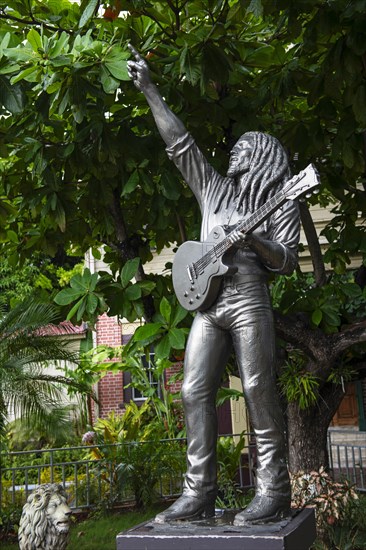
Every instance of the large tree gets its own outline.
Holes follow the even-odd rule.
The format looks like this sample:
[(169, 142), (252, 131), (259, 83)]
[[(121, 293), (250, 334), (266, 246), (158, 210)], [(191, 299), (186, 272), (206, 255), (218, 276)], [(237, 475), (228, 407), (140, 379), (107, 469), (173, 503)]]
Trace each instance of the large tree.
[[(334, 218), (323, 233), (330, 243), (323, 259), (307, 207), (300, 208), (314, 263), (314, 281), (300, 275), (273, 283), (279, 336), (292, 347), (281, 377), (289, 402), (287, 407), (291, 470), (314, 469), (326, 462), (326, 429), (342, 397), (343, 381), (352, 378), (364, 364), (364, 351), (359, 346), (366, 339), (363, 267), (355, 280), (344, 275), (352, 254), (358, 253), (362, 264), (366, 249), (365, 228), (355, 220), (365, 214), (366, 90), (366, 16), (363, 1), (299, 2), (292, 0), (230, 0), (150, 2), (146, 0), (81, 1), (0, 0), (0, 54), (1, 240), (16, 262), (41, 250), (51, 256), (62, 250), (81, 254), (91, 247), (96, 256), (102, 246), (114, 277), (107, 274), (78, 276), (58, 301), (73, 303), (72, 315), (90, 320), (106, 308), (131, 320), (142, 316), (152, 324), (136, 333), (142, 343), (155, 340), (157, 352), (167, 358), (171, 347), (183, 348), (185, 331), (180, 323), (184, 315), (175, 304), (169, 277), (145, 277), (143, 266), (155, 251), (198, 235), (199, 213), (191, 194), (167, 159), (142, 94), (137, 94), (126, 74), (127, 42), (133, 43), (146, 57), (164, 98), (172, 105), (212, 163), (222, 174), (226, 171), (227, 155), (234, 141), (246, 130), (262, 130), (277, 136), (287, 148), (295, 173), (313, 160), (321, 173), (321, 193), (310, 201), (334, 206)], [(136, 284), (130, 282), (136, 272)]]

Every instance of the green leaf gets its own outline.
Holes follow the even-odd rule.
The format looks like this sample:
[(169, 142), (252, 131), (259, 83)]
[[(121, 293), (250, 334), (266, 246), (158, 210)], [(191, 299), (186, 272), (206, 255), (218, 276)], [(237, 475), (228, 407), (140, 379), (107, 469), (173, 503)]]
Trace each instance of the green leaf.
[(130, 176), (127, 182), (124, 186), (122, 192), (122, 196), (124, 196), (134, 191), (139, 183), (140, 178), (139, 177), (139, 173), (137, 169), (135, 169)]
[(89, 270), (90, 269), (86, 268), (83, 274), (77, 274), (72, 277), (70, 281), (70, 287), (79, 292), (84, 294), (88, 291), (90, 284), (91, 279), (91, 275)]
[(185, 309), (179, 304), (177, 304), (174, 308), (171, 317), (171, 327), (175, 327), (188, 315), (188, 311)]
[(10, 32), (7, 32), (4, 36), (0, 44), (0, 60), (3, 56), (3, 50), (8, 47), (11, 37), (11, 36)]
[(344, 294), (348, 297), (352, 299), (361, 297), (362, 295), (362, 290), (360, 286), (358, 284), (354, 283), (343, 283), (341, 289)]
[(344, 163), (348, 168), (352, 168), (354, 166), (354, 162), (355, 158), (354, 151), (352, 147), (348, 141), (344, 141), (343, 144), (343, 151), (342, 156)]
[(85, 295), (80, 301), (80, 303), (79, 308), (78, 308), (76, 317), (77, 321), (83, 320), (82, 319), (86, 308), (87, 302), (87, 298)]
[(275, 50), (272, 45), (261, 45), (250, 53), (249, 54), (244, 61), (245, 65), (261, 68), (266, 68), (273, 65), (273, 61)]
[(112, 77), (108, 70), (106, 69), (104, 65), (101, 65), (100, 70), (100, 76), (103, 89), (106, 94), (110, 94), (115, 92), (118, 89), (119, 85), (119, 81)]
[(137, 283), (141, 289), (143, 295), (147, 295), (151, 293), (154, 288), (156, 287), (156, 283), (152, 281), (144, 280), (145, 281), (140, 281)]
[(28, 62), (33, 61), (37, 59), (32, 49), (24, 47), (20, 48), (4, 48), (4, 52), (7, 57), (15, 61), (23, 61)]
[(87, 299), (86, 310), (89, 315), (92, 315), (96, 310), (98, 306), (98, 298), (95, 294), (91, 293), (89, 295), (88, 293)]
[(127, 69), (127, 60), (130, 56), (130, 53), (119, 46), (115, 45), (110, 48), (106, 55), (104, 59), (104, 63), (108, 70), (114, 78), (119, 80), (126, 81), (130, 80)]
[(139, 259), (138, 257), (131, 260), (128, 260), (124, 266), (121, 273), (121, 284), (124, 289), (127, 285), (135, 275), (137, 271), (140, 261), (140, 257)]
[(125, 296), (130, 300), (136, 300), (140, 298), (142, 293), (141, 289), (138, 284), (133, 284), (135, 285), (128, 286), (125, 291)]
[(75, 289), (71, 288), (66, 288), (68, 289), (63, 289), (55, 296), (54, 301), (59, 305), (64, 306), (62, 305), (67, 305), (73, 302), (79, 298), (83, 293)]
[(314, 310), (312, 314), (312, 319), (313, 323), (317, 326), (321, 323), (323, 316), (322, 310), (318, 308), (319, 309)]
[(66, 226), (66, 216), (64, 208), (60, 200), (57, 199), (55, 211), (54, 216), (55, 214), (55, 219), (58, 225), (61, 232), (65, 232)]
[(99, 273), (95, 272), (91, 275), (89, 287), (89, 291), (92, 292), (95, 290), (98, 280), (98, 274)]
[(171, 306), (166, 297), (163, 297), (160, 303), (160, 312), (163, 317), (168, 324), (169, 324), (171, 315)]
[(39, 53), (39, 50), (43, 49), (42, 39), (39, 33), (33, 28), (28, 32), (27, 36), (27, 40), (31, 45), (34, 52)]
[(366, 85), (363, 84), (358, 87), (356, 92), (354, 95), (352, 108), (356, 119), (362, 126), (366, 126)]
[(84, 298), (82, 298), (72, 307), (67, 316), (67, 320), (71, 320), (75, 315), (79, 309), (83, 302)]
[(19, 239), (17, 234), (16, 232), (12, 230), (8, 230), (7, 232), (7, 236), (8, 240), (12, 242), (17, 244), (19, 243)]
[(199, 80), (201, 76), (201, 69), (194, 57), (192, 55), (188, 47), (185, 47), (182, 51), (180, 58), (180, 69), (181, 73), (186, 75), (186, 77), (190, 84), (194, 86)]
[(216, 405), (218, 406), (222, 405), (230, 399), (236, 400), (236, 402), (239, 398), (243, 398), (243, 392), (232, 388), (220, 387), (217, 393), (216, 401)]
[(172, 348), (168, 335), (165, 335), (154, 347), (155, 357), (159, 359), (163, 359), (169, 357)]
[(16, 75), (12, 77), (10, 81), (12, 85), (16, 84), (19, 81), (24, 79), (27, 80), (28, 75), (35, 75), (33, 74), (39, 71), (38, 65), (34, 65), (34, 66), (28, 68), (20, 72)]
[[(79, 23), (79, 28), (83, 28), (93, 16), (97, 7), (99, 3), (99, 0), (89, 0), (86, 4), (86, 6), (80, 18)], [(82, 8), (83, 6), (85, 3), (83, 3)]]
[(148, 323), (144, 325), (136, 329), (136, 330), (133, 337), (134, 341), (144, 341), (156, 335), (161, 332), (161, 323)]
[(323, 312), (323, 321), (324, 321), (328, 324), (334, 326), (339, 326), (341, 323), (340, 315), (336, 312), (331, 310), (326, 310), (324, 311)]
[(161, 179), (162, 189), (161, 191), (164, 196), (170, 200), (178, 200), (181, 195), (181, 187), (180, 183), (176, 177), (174, 177), (174, 174), (168, 171), (163, 171)]
[(182, 329), (176, 328), (171, 328), (168, 332), (168, 336), (171, 347), (178, 350), (180, 349), (184, 349), (185, 345), (185, 333)]
[(68, 50), (68, 46), (69, 36), (64, 30), (58, 38), (57, 39), (57, 35), (54, 36), (55, 40), (54, 44), (50, 50), (50, 58), (52, 59), (58, 57), (64, 50), (65, 54)]
[(263, 8), (262, 1), (260, 0), (251, 0), (251, 1), (247, 9), (248, 14), (249, 13), (253, 13), (254, 16), (258, 18), (262, 16), (263, 14)]
[(23, 89), (20, 84), (12, 85), (7, 77), (0, 76), (0, 102), (7, 110), (13, 114), (18, 114), (22, 113), (25, 107), (26, 103), (26, 97)]

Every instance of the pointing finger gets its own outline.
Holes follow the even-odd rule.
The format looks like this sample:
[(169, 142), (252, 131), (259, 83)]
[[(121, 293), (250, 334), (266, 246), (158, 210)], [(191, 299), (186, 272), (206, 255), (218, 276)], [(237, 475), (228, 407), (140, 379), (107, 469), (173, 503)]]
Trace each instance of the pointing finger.
[(142, 61), (142, 58), (138, 52), (132, 45), (133, 44), (128, 44), (128, 47), (135, 58), (137, 62)]

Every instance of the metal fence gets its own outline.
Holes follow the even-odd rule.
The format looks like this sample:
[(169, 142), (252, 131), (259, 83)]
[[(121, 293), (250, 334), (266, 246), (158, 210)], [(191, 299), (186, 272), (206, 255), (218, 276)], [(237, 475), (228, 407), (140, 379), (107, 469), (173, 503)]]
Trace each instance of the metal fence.
[[(167, 498), (179, 495), (182, 490), (183, 475), (185, 470), (186, 439), (152, 441), (150, 442), (132, 442), (114, 445), (83, 446), (15, 452), (9, 453), (1, 453), (0, 472), (0, 508), (18, 507), (23, 505), (31, 491), (40, 484), (50, 482), (57, 482), (63, 485), (69, 494), (72, 509), (90, 508), (103, 503), (114, 505), (143, 500), (147, 491), (159, 498)], [(328, 445), (330, 468), (335, 480), (347, 479), (361, 491), (366, 491), (366, 434), (364, 444), (356, 444), (349, 441), (341, 442), (337, 441), (333, 432), (329, 432)], [(237, 464), (235, 481), (243, 490), (254, 486), (253, 472), (256, 459), (255, 441), (251, 434), (246, 434), (244, 447)], [(226, 456), (235, 450), (238, 436), (229, 435), (220, 437), (221, 443), (225, 442), (222, 455)]]
[(342, 480), (346, 479), (354, 485), (358, 491), (366, 491), (366, 485), (365, 481), (366, 475), (366, 434), (364, 434), (364, 442), (358, 441), (357, 434), (363, 436), (360, 432), (341, 430), (333, 430), (328, 432), (328, 449), (330, 470), (335, 480)]
[[(91, 508), (103, 502), (109, 505), (116, 505), (130, 502), (135, 503), (149, 492), (157, 497), (166, 498), (181, 495), (185, 469), (186, 439), (170, 439), (151, 442), (132, 442), (121, 444), (83, 446), (2, 453), (0, 467), (0, 509), (23, 505), (31, 491), (42, 483), (55, 482), (62, 484), (67, 491), (71, 501), (70, 508), (75, 509)], [(254, 483), (253, 474), (253, 463), (255, 459), (255, 444), (247, 437), (246, 445), (241, 454), (237, 470), (237, 484), (244, 488), (252, 487)], [(233, 450), (235, 447), (234, 436), (219, 436), (230, 440)]]

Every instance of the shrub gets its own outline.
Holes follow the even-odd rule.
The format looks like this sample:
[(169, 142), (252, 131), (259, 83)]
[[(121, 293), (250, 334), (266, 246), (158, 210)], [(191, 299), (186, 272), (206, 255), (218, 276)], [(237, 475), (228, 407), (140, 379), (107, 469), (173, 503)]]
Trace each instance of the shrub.
[(358, 498), (357, 494), (353, 486), (350, 485), (348, 481), (339, 482), (335, 482), (326, 471), (324, 467), (320, 467), (319, 471), (313, 471), (309, 473), (300, 472), (291, 475), (292, 497), (292, 506), (296, 508), (312, 507), (315, 508), (318, 531), (320, 535), (325, 532), (328, 526), (334, 525), (345, 518), (350, 504), (355, 502)]

